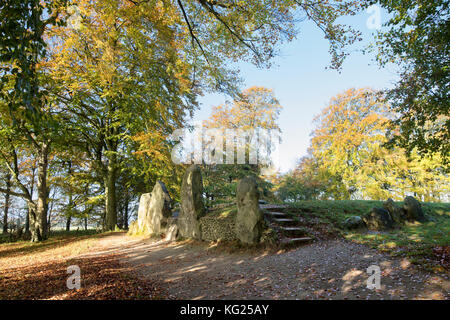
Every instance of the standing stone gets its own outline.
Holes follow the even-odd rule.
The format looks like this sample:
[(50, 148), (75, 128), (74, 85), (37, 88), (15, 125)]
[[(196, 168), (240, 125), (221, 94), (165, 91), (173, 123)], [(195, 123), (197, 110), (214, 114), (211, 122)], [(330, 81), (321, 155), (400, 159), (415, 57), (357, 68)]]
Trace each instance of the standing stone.
[(394, 222), (399, 224), (403, 223), (405, 214), (403, 209), (396, 204), (393, 200), (389, 198), (386, 202), (383, 203), (383, 205), (384, 209), (388, 211), (391, 217)]
[(141, 195), (139, 203), (138, 214), (137, 225), (134, 226), (133, 230), (129, 230), (131, 231), (135, 234), (140, 233), (146, 233), (147, 219), (147, 217), (149, 209), (151, 196), (151, 193), (146, 193)]
[(128, 234), (133, 235), (137, 235), (139, 233), (138, 226), (138, 220), (134, 220), (136, 221), (132, 221), (129, 226), (128, 233)]
[(363, 220), (360, 216), (353, 216), (344, 220), (343, 225), (343, 227), (350, 230), (355, 229), (364, 228), (365, 226), (365, 224)]
[(259, 193), (257, 188), (257, 184), (254, 178), (247, 177), (239, 181), (236, 194), (237, 200), (237, 207), (238, 211), (236, 217), (235, 231), (237, 237), (242, 243), (249, 244), (255, 244), (259, 242), (262, 233), (263, 225), (263, 214), (259, 207)]
[(413, 197), (412, 196), (408, 196), (404, 199), (404, 203), (403, 208), (406, 214), (406, 216), (409, 220), (423, 222), (425, 221), (425, 218), (420, 202)]
[(167, 241), (175, 241), (178, 237), (178, 232), (179, 232), (177, 224), (173, 223), (169, 223), (167, 229), (165, 239)]
[(148, 230), (150, 234), (155, 235), (159, 235), (166, 232), (167, 220), (172, 216), (171, 211), (171, 203), (172, 201), (168, 191), (164, 183), (158, 180), (155, 185), (151, 194), (149, 209), (147, 217), (148, 225)]
[(384, 230), (389, 229), (393, 227), (394, 223), (388, 211), (384, 209), (380, 208), (373, 208), (367, 215), (363, 217), (363, 220), (369, 230)]
[(158, 235), (166, 231), (167, 219), (171, 217), (171, 198), (164, 183), (160, 181), (157, 181), (153, 189), (152, 193), (143, 194), (140, 199), (138, 214), (137, 230), (133, 231), (136, 233), (151, 235)]
[(199, 218), (203, 216), (205, 212), (203, 201), (203, 186), (201, 172), (200, 168), (196, 165), (191, 165), (186, 171), (183, 178), (180, 195), (181, 200), (180, 211), (178, 218), (178, 228), (181, 237), (186, 238), (201, 239), (201, 231), (199, 222)]

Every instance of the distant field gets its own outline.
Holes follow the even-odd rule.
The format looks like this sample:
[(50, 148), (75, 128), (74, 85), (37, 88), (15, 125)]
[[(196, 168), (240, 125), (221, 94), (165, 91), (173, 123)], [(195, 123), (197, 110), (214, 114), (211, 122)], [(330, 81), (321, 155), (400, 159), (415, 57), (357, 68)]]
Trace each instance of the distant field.
[[(49, 237), (51, 241), (56, 241), (68, 238), (81, 236), (92, 235), (100, 233), (101, 231), (97, 229), (79, 230), (75, 230), (67, 231), (63, 229), (55, 229), (50, 232)], [(10, 239), (10, 235), (8, 234), (2, 234), (4, 233), (0, 234), (0, 244), (2, 243), (6, 243), (11, 242)], [(17, 242), (23, 242), (27, 243), (30, 241), (14, 241)]]

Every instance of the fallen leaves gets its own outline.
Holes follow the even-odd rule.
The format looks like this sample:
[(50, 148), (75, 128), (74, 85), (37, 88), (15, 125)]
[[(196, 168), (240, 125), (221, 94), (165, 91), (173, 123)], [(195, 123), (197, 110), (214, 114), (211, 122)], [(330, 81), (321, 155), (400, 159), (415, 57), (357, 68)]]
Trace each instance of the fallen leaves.
[[(155, 283), (139, 277), (135, 269), (120, 263), (119, 255), (112, 254), (87, 258), (77, 258), (48, 263), (40, 263), (25, 267), (12, 268), (0, 272), (0, 299), (93, 299), (97, 300), (112, 299), (138, 299), (142, 300), (153, 299), (165, 299), (163, 293)], [(68, 290), (66, 283), (68, 276), (66, 268), (71, 265), (79, 265), (81, 272), (81, 288), (77, 290)]]
[(445, 269), (448, 270), (450, 266), (450, 246), (448, 245), (446, 246), (435, 246), (437, 247), (433, 248), (433, 252), (434, 256)]

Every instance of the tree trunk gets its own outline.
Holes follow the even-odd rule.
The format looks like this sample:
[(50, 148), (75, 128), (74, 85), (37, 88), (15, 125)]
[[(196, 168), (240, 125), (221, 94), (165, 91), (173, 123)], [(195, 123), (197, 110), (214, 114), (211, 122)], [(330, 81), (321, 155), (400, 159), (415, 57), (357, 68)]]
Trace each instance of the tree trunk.
[(25, 231), (26, 233), (30, 232), (30, 219), (29, 212), (30, 210), (28, 209), (26, 214), (25, 227)]
[(105, 212), (105, 227), (106, 231), (111, 231), (115, 230), (117, 223), (117, 213), (116, 190), (116, 182), (115, 155), (112, 155), (109, 160), (109, 163), (107, 169), (107, 174), (105, 178), (105, 199), (106, 203)]
[(28, 202), (28, 212), (30, 224), (31, 240), (31, 242), (36, 242), (42, 240), (40, 230), (35, 228), (36, 220), (37, 220), (36, 209), (34, 203)]
[[(72, 190), (70, 187), (69, 192), (69, 201), (68, 206), (70, 211), (69, 211), (66, 222), (66, 231), (70, 231), (71, 220), (72, 216), (73, 202)], [(72, 165), (71, 161), (68, 161), (68, 176), (70, 179), (71, 175), (71, 165)]]
[[(54, 201), (51, 201), (51, 205), (49, 210), (48, 211), (47, 227), (47, 231), (49, 235), (50, 234), (51, 228), (51, 216), (53, 211), (53, 207)], [(53, 196), (49, 199), (47, 200), (49, 201), (54, 198), (56, 190), (57, 189), (53, 189)]]
[(71, 216), (68, 216), (66, 222), (66, 231), (70, 231), (71, 220)]
[(85, 216), (84, 221), (85, 231), (89, 230), (88, 229), (88, 218), (86, 217)]
[(46, 226), (47, 230), (47, 234), (49, 235), (51, 230), (51, 217), (52, 209), (48, 210), (48, 216)]
[(11, 188), (11, 175), (9, 172), (6, 176), (6, 190), (8, 191), (5, 195), (5, 205), (4, 209), (3, 226), (3, 233), (7, 233), (8, 229), (8, 214), (10, 203), (10, 196), (9, 192)]
[(128, 230), (128, 212), (129, 200), (129, 196), (127, 193), (125, 200), (125, 204), (123, 220), (123, 228), (126, 230)]
[(48, 162), (49, 146), (44, 142), (40, 150), (38, 155), (37, 190), (38, 197), (37, 201), (37, 205), (31, 210), (30, 223), (32, 238), (31, 236), (31, 241), (34, 242), (45, 240), (48, 236), (47, 223), (48, 199), (49, 192), (47, 186), (47, 176)]
[(124, 212), (123, 207), (120, 203), (120, 199), (119, 202), (118, 207), (119, 205), (118, 214), (117, 225), (119, 229), (123, 229), (123, 222)]
[[(35, 179), (35, 173), (36, 169), (33, 165), (32, 170), (32, 176), (31, 180), (30, 193), (31, 197), (33, 196)], [(25, 232), (28, 233), (30, 232), (30, 207), (27, 211), (26, 216), (25, 228)]]

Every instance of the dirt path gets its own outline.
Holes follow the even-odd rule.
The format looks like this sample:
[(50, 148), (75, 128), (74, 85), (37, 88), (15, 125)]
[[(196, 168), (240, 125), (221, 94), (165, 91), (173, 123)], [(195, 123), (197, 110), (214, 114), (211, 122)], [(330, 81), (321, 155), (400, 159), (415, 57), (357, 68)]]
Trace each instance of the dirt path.
[[(450, 299), (450, 283), (448, 274), (435, 275), (419, 269), (411, 264), (405, 259), (396, 259), (364, 246), (342, 240), (336, 240), (316, 243), (280, 254), (241, 254), (230, 254), (207, 249), (206, 247), (152, 240), (131, 238), (123, 234), (116, 234), (100, 240), (94, 254), (114, 252), (124, 254), (122, 262), (138, 267), (142, 275), (160, 283), (170, 298), (185, 299)], [(375, 291), (366, 288), (368, 276), (366, 269), (372, 265), (377, 265), (382, 269), (381, 289)]]

